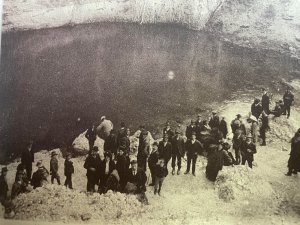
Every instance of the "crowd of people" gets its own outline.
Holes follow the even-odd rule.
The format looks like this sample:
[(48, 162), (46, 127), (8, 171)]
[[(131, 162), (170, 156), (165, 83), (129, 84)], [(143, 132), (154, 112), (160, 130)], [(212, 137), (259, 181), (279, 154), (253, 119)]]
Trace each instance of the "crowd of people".
[[(171, 160), (172, 175), (181, 175), (182, 160), (186, 160), (186, 166), (185, 175), (191, 174), (196, 177), (196, 164), (198, 156), (202, 155), (207, 157), (206, 176), (208, 180), (215, 181), (219, 172), (223, 166), (243, 165), (247, 164), (251, 169), (254, 159), (254, 155), (257, 151), (256, 147), (260, 141), (262, 146), (266, 146), (266, 133), (269, 129), (269, 115), (272, 114), (276, 117), (283, 115), (290, 117), (290, 110), (294, 97), (290, 90), (286, 91), (283, 97), (283, 105), (278, 101), (274, 110), (270, 110), (270, 97), (265, 89), (261, 99), (255, 99), (251, 107), (251, 113), (244, 121), (241, 114), (237, 114), (228, 127), (225, 117), (220, 118), (217, 112), (213, 111), (211, 117), (207, 120), (203, 120), (201, 114), (187, 126), (184, 133), (181, 125), (176, 126), (174, 130), (168, 120), (162, 131), (163, 135), (162, 140), (152, 142), (151, 134), (144, 126), (140, 126), (138, 138), (139, 142), (136, 155), (132, 158), (131, 139), (130, 141), (131, 131), (123, 122), (118, 130), (113, 129), (113, 123), (103, 115), (100, 125), (94, 124), (88, 129), (85, 136), (89, 144), (89, 152), (83, 166), (87, 172), (87, 192), (94, 192), (105, 193), (109, 190), (130, 194), (139, 194), (147, 202), (145, 194), (147, 179), (146, 171), (149, 167), (151, 178), (150, 186), (154, 186), (154, 194), (160, 195), (165, 177), (169, 174), (168, 165)], [(52, 184), (56, 181), (60, 185), (59, 165), (56, 152), (51, 152), (50, 173), (40, 160), (36, 163), (37, 169), (32, 175), (32, 165), (34, 161), (34, 154), (32, 150), (33, 141), (30, 141), (22, 154), (21, 162), (18, 166), (15, 179), (11, 193), (11, 199), (15, 198), (18, 194), (26, 192), (29, 185), (35, 188), (43, 186), (47, 182), (50, 174)], [(300, 128), (292, 139), (290, 158), (288, 162), (288, 176), (295, 174), (300, 170)], [(67, 153), (64, 165), (65, 187), (72, 189), (72, 177), (74, 170), (71, 153)], [(0, 199), (3, 204), (8, 198), (8, 187), (6, 179), (7, 168), (3, 166), (0, 178)], [(100, 158), (98, 146), (94, 146), (97, 135), (104, 140), (104, 158)], [(229, 138), (229, 126), (233, 134), (232, 143)], [(234, 155), (228, 150), (234, 149)]]

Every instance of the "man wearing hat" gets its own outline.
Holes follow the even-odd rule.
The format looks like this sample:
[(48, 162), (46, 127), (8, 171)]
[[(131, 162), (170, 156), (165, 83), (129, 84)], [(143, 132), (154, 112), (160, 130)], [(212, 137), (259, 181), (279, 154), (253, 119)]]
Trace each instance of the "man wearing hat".
[(276, 117), (280, 117), (282, 115), (283, 111), (282, 107), (280, 105), (280, 101), (276, 101), (274, 110), (273, 110), (269, 113), (272, 114)]
[(160, 141), (158, 146), (159, 158), (163, 158), (165, 161), (165, 165), (167, 166), (170, 159), (171, 159), (172, 153), (172, 145), (169, 141), (168, 135), (166, 134), (165, 134), (162, 141)]
[(287, 118), (291, 117), (290, 116), (290, 109), (292, 105), (294, 100), (294, 96), (291, 91), (290, 88), (287, 88), (286, 92), (285, 92), (283, 97), (284, 107), (284, 115), (287, 115)]
[(7, 178), (7, 174), (8, 170), (7, 167), (3, 167), (1, 171), (0, 182), (0, 201), (2, 205), (4, 205), (6, 200), (8, 199), (8, 192), (9, 188), (8, 190)]
[(149, 156), (151, 147), (150, 141), (151, 143), (151, 138), (150, 132), (146, 130), (144, 126), (141, 126), (141, 132), (139, 137), (139, 141), (137, 158), (138, 166), (145, 171), (146, 171), (147, 167), (147, 160)]
[(245, 135), (246, 135), (246, 128), (242, 121), (242, 117), (241, 114), (237, 114), (235, 119), (233, 121), (232, 119), (231, 125), (232, 133), (235, 134), (238, 129), (241, 130), (242, 134)]
[(136, 159), (132, 159), (130, 163), (131, 163), (131, 168), (128, 170), (126, 182), (127, 184), (125, 188), (125, 192), (127, 193), (131, 193), (138, 194), (145, 193), (146, 189), (146, 186), (145, 186), (147, 179), (147, 177), (143, 169), (139, 168), (138, 169), (137, 161)]
[(245, 165), (246, 161), (247, 161), (249, 167), (252, 168), (252, 163), (254, 160), (254, 155), (257, 151), (256, 150), (256, 146), (252, 141), (252, 135), (250, 134), (246, 136), (246, 141), (243, 142), (241, 146), (242, 164), (243, 165)]
[(215, 128), (219, 129), (220, 123), (219, 116), (218, 116), (216, 111), (213, 111), (212, 114), (212, 116), (209, 121), (209, 125), (211, 128), (211, 129)]
[(187, 159), (187, 169), (185, 173), (186, 174), (188, 174), (190, 170), (190, 167), (192, 161), (192, 174), (195, 176), (196, 163), (198, 154), (201, 153), (202, 149), (203, 149), (203, 145), (197, 140), (196, 139), (196, 132), (193, 132), (191, 138), (191, 140), (188, 140), (186, 143)]
[(67, 153), (66, 158), (64, 164), (64, 174), (66, 177), (66, 179), (64, 185), (68, 188), (73, 189), (72, 180), (72, 174), (74, 173), (74, 169), (73, 162), (71, 160), (71, 153)]
[(32, 148), (33, 144), (33, 141), (29, 141), (26, 146), (26, 150), (25, 148), (23, 152), (22, 151), (21, 161), (24, 166), (25, 166), (27, 175), (28, 177), (28, 181), (32, 180), (31, 179), (32, 171), (32, 164), (34, 161), (34, 153)]
[(167, 135), (169, 139), (170, 141), (171, 139), (174, 135), (174, 133), (171, 128), (170, 122), (168, 121), (167, 120), (166, 125), (163, 129), (163, 135)]
[(195, 120), (193, 120), (192, 118), (191, 123), (188, 127), (187, 125), (186, 131), (186, 135), (187, 139), (191, 139), (192, 133), (195, 132), (197, 133), (197, 129), (196, 125)]
[(260, 99), (256, 98), (255, 97), (254, 101), (251, 106), (251, 114), (257, 118), (257, 120), (260, 116), (263, 110), (263, 109), (260, 103)]
[(154, 142), (152, 146), (152, 151), (148, 159), (148, 166), (150, 170), (152, 181), (149, 185), (150, 186), (154, 186), (155, 182), (155, 168), (158, 161), (159, 156), (158, 147), (158, 143), (156, 142)]
[(44, 186), (48, 182), (47, 177), (48, 179), (49, 174), (48, 170), (43, 166), (42, 160), (41, 160), (36, 163), (37, 168), (37, 171), (33, 173), (31, 184), (33, 186), (34, 190), (35, 188)]
[(54, 179), (56, 179), (58, 184), (59, 186), (60, 184), (60, 177), (58, 173), (58, 160), (56, 156), (58, 155), (57, 152), (53, 151), (51, 153), (50, 167), (51, 183), (54, 184)]
[(177, 158), (177, 167), (178, 165), (177, 175), (181, 174), (180, 173), (181, 165), (181, 158), (184, 156), (185, 152), (185, 145), (183, 137), (181, 136), (181, 132), (178, 130), (175, 131), (175, 136), (173, 137), (171, 141), (172, 147), (172, 175), (176, 174), (175, 173), (175, 169), (176, 161)]
[(95, 123), (94, 122), (90, 128), (88, 128), (88, 129), (85, 135), (85, 136), (88, 140), (89, 144), (89, 153), (91, 152), (97, 137), (97, 132), (96, 130), (97, 128)]
[(95, 184), (96, 186), (99, 182), (99, 177), (101, 160), (99, 155), (98, 152), (99, 151), (97, 146), (94, 146), (91, 153), (86, 159), (84, 165), (84, 167), (87, 171), (86, 175), (87, 177), (87, 192), (95, 192)]
[(263, 93), (261, 102), (262, 108), (268, 115), (270, 113), (269, 106), (270, 102), (270, 98), (268, 93), (266, 89), (264, 87), (263, 89)]

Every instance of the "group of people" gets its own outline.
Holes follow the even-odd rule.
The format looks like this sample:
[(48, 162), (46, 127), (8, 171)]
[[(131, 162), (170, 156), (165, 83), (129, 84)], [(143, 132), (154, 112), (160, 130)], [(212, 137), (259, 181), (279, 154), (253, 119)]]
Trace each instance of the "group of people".
[[(184, 133), (180, 125), (173, 130), (168, 120), (162, 131), (163, 136), (161, 141), (152, 143), (152, 136), (145, 126), (140, 126), (138, 137), (139, 141), (136, 157), (132, 157), (131, 140), (130, 141), (131, 131), (123, 122), (118, 130), (113, 129), (113, 124), (103, 116), (100, 125), (94, 124), (88, 129), (85, 136), (88, 140), (89, 146), (89, 152), (83, 166), (87, 172), (87, 192), (95, 192), (104, 193), (109, 190), (127, 193), (139, 194), (146, 199), (145, 195), (147, 179), (146, 171), (149, 167), (152, 180), (149, 186), (154, 186), (154, 194), (160, 195), (164, 179), (169, 174), (168, 165), (171, 160), (172, 175), (181, 175), (182, 160), (186, 160), (185, 176), (191, 172), (196, 177), (196, 163), (199, 155), (207, 156), (206, 177), (211, 181), (215, 181), (219, 171), (225, 166), (242, 165), (248, 164), (251, 169), (254, 159), (254, 155), (257, 151), (256, 146), (259, 142), (259, 136), (262, 140), (261, 146), (266, 146), (266, 133), (269, 128), (269, 114), (276, 116), (283, 114), (290, 116), (290, 108), (294, 100), (293, 94), (288, 89), (284, 94), (281, 114), (277, 115), (278, 107), (274, 111), (269, 111), (270, 97), (265, 89), (261, 99), (255, 99), (251, 107), (251, 114), (246, 120), (250, 129), (246, 128), (241, 115), (237, 114), (230, 124), (233, 135), (232, 146), (235, 156), (229, 151), (232, 145), (228, 141), (228, 126), (224, 117), (220, 118), (217, 112), (213, 110), (211, 118), (203, 121), (201, 113), (188, 125)], [(60, 184), (60, 177), (58, 171), (59, 166), (56, 152), (51, 152), (50, 169), (50, 174), (41, 161), (37, 162), (37, 170), (32, 174), (32, 164), (34, 160), (34, 155), (32, 149), (33, 142), (29, 142), (21, 156), (21, 162), (18, 166), (10, 198), (15, 198), (18, 194), (26, 192), (29, 184), (34, 188), (40, 187), (47, 183), (47, 178), (51, 174), (51, 184), (56, 180)], [(299, 171), (300, 157), (300, 128), (292, 140), (291, 155), (288, 164), (288, 176)], [(74, 169), (70, 153), (67, 153), (64, 165), (65, 186), (72, 189), (72, 176)], [(8, 188), (6, 180), (7, 168), (3, 167), (0, 179), (0, 199), (3, 203), (7, 197)], [(104, 158), (100, 157), (98, 147), (94, 146), (97, 135), (104, 140)]]

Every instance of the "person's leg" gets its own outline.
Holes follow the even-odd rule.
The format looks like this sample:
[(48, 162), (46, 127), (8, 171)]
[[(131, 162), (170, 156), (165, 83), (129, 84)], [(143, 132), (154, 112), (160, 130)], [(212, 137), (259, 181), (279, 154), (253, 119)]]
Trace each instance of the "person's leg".
[(239, 149), (235, 149), (235, 156), (236, 160), (234, 161), (236, 161), (236, 165), (239, 165), (241, 161), (240, 154), (240, 153)]
[(58, 173), (57, 172), (56, 177), (58, 185), (60, 185), (61, 184), (60, 179), (60, 177)]
[(69, 175), (69, 188), (72, 189), (73, 189), (72, 180), (72, 175), (73, 174)]
[(176, 154), (172, 154), (172, 160), (171, 164), (172, 168), (172, 175), (176, 174), (175, 173), (176, 158)]
[(291, 176), (293, 171), (294, 170), (290, 167), (288, 167), (288, 171), (286, 175), (289, 176)]
[(260, 135), (262, 139), (262, 144), (260, 145), (265, 146), (266, 144), (266, 128), (265, 127), (261, 127), (260, 130)]
[(190, 156), (187, 156), (187, 169), (185, 173), (185, 174), (189, 173), (190, 170), (191, 158)]
[(251, 168), (252, 168), (252, 164), (253, 160), (249, 159), (247, 159), (248, 166)]
[(194, 157), (193, 155), (192, 162), (192, 174), (195, 175), (195, 171), (197, 158), (197, 155), (195, 155)]
[(155, 177), (155, 182), (154, 189), (154, 193), (155, 195), (158, 191), (159, 187), (159, 178), (157, 177)]
[(287, 107), (287, 118), (291, 117), (290, 116), (290, 112), (291, 106), (289, 104)]
[(242, 157), (242, 165), (245, 165), (246, 161), (246, 159), (243, 155)]
[(161, 190), (164, 179), (165, 178), (160, 178), (159, 182), (159, 186), (158, 193), (160, 195)]
[(178, 165), (177, 175), (181, 174), (180, 173), (181, 167), (181, 156), (179, 152), (177, 155), (177, 167)]
[(31, 181), (32, 171), (32, 166), (28, 166), (26, 169), (26, 170), (28, 181)]
[(154, 186), (155, 182), (155, 178), (154, 169), (153, 168), (151, 169), (150, 170), (152, 181), (150, 185), (150, 186)]
[(51, 176), (51, 184), (54, 184), (54, 180), (55, 176), (53, 173)]

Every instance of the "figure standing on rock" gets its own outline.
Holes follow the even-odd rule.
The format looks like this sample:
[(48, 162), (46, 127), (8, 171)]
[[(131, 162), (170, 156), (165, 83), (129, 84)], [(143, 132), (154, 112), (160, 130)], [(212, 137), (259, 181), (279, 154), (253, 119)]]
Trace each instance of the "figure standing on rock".
[(110, 133), (113, 128), (113, 123), (109, 120), (107, 120), (105, 116), (102, 116), (101, 118), (101, 122), (99, 126), (97, 128), (97, 133), (100, 138), (104, 140), (108, 137)]
[(166, 134), (165, 134), (162, 141), (160, 141), (158, 146), (159, 158), (163, 158), (165, 160), (165, 164), (168, 165), (168, 163), (172, 156), (172, 145), (169, 141), (168, 135)]
[(36, 165), (37, 167), (37, 171), (33, 173), (32, 179), (31, 181), (31, 185), (32, 185), (34, 189), (38, 187), (41, 187), (48, 183), (48, 179), (49, 174), (48, 170), (44, 167), (42, 160), (38, 161)]
[(264, 110), (261, 115), (261, 126), (259, 132), (260, 132), (260, 136), (262, 140), (262, 142), (261, 146), (266, 146), (266, 132), (270, 129), (269, 124), (269, 120), (268, 116)]
[(291, 117), (290, 116), (290, 109), (294, 101), (294, 96), (291, 91), (290, 88), (287, 88), (286, 92), (285, 92), (283, 97), (284, 107), (284, 115), (287, 115), (287, 118)]
[(111, 153), (107, 152), (105, 152), (104, 155), (104, 160), (100, 162), (100, 166), (99, 170), (100, 174), (100, 181), (98, 187), (99, 187), (99, 191), (100, 193), (104, 193), (106, 188), (107, 180), (109, 176), (116, 167), (115, 163), (112, 159), (112, 157)]
[(145, 171), (146, 171), (147, 165), (147, 160), (149, 156), (150, 152), (151, 139), (150, 138), (149, 131), (146, 130), (144, 126), (141, 127), (141, 132), (139, 137), (139, 141), (137, 158), (138, 166)]
[(74, 169), (73, 162), (71, 160), (71, 153), (68, 153), (66, 157), (66, 159), (64, 163), (64, 174), (66, 177), (66, 179), (64, 185), (68, 188), (73, 189), (72, 180), (72, 174), (74, 173)]
[(171, 140), (174, 135), (174, 133), (171, 128), (170, 122), (168, 121), (167, 120), (166, 125), (163, 129), (163, 135), (167, 135), (169, 140)]
[(190, 171), (190, 167), (192, 162), (192, 174), (195, 176), (196, 163), (198, 155), (199, 154), (200, 154), (203, 148), (203, 145), (197, 140), (196, 139), (196, 132), (192, 132), (191, 140), (187, 140), (185, 148), (187, 152), (187, 168), (184, 174), (188, 174)]
[(176, 160), (177, 158), (177, 167), (178, 167), (177, 171), (177, 175), (181, 174), (180, 173), (181, 167), (181, 160), (185, 153), (185, 143), (180, 131), (178, 130), (175, 131), (175, 136), (173, 137), (171, 141), (172, 147), (172, 175), (176, 174), (175, 173)]
[(7, 167), (3, 167), (1, 170), (0, 183), (0, 203), (3, 205), (5, 205), (5, 203), (8, 199), (8, 192), (9, 190), (7, 182), (7, 174), (8, 170)]
[(254, 160), (254, 154), (256, 154), (256, 146), (253, 142), (252, 140), (253, 138), (251, 134), (248, 134), (246, 138), (246, 141), (243, 142), (241, 146), (242, 164), (243, 166), (247, 162), (249, 167), (252, 168), (252, 164)]
[(257, 120), (260, 116), (263, 110), (263, 108), (260, 102), (260, 99), (256, 98), (251, 106), (251, 114), (257, 118)]
[(188, 140), (190, 140), (192, 136), (193, 131), (194, 132), (197, 133), (197, 127), (195, 122), (196, 121), (192, 119), (191, 122), (192, 123), (188, 126), (187, 126), (186, 130), (186, 134), (185, 134)]
[(98, 151), (99, 151), (97, 146), (94, 146), (92, 150), (91, 154), (89, 154), (85, 161), (84, 166), (84, 167), (87, 171), (86, 175), (87, 177), (87, 192), (95, 192), (95, 184), (96, 186), (99, 182), (100, 167), (101, 161)]
[(51, 182), (53, 185), (55, 178), (57, 181), (58, 185), (60, 185), (60, 177), (58, 173), (58, 161), (56, 156), (59, 155), (54, 151), (51, 152), (50, 168)]
[(219, 129), (220, 123), (220, 121), (219, 116), (218, 116), (216, 111), (212, 111), (212, 116), (209, 121), (209, 125), (211, 128), (211, 129), (215, 128)]
[(158, 147), (158, 143), (156, 142), (154, 142), (152, 146), (152, 151), (148, 159), (148, 166), (150, 170), (152, 181), (149, 185), (150, 186), (154, 186), (155, 182), (155, 169), (156, 165), (158, 162), (159, 156)]
[(29, 141), (26, 146), (26, 148), (22, 153), (21, 159), (21, 163), (25, 166), (28, 179), (29, 182), (31, 180), (32, 172), (32, 163), (34, 162), (34, 158), (33, 145), (33, 141)]
[(268, 114), (270, 113), (269, 107), (270, 103), (270, 98), (268, 93), (266, 89), (264, 87), (263, 89), (263, 93), (261, 102), (263, 110)]
[(92, 125), (87, 131), (85, 135), (85, 136), (88, 140), (89, 144), (89, 153), (91, 153), (93, 147), (97, 137), (97, 129), (95, 123), (92, 124)]
[(296, 173), (300, 171), (300, 129), (298, 129), (298, 130), (295, 134), (291, 141), (291, 149), (290, 156), (288, 162), (288, 171), (286, 175), (289, 176), (290, 176), (293, 174), (298, 174)]

